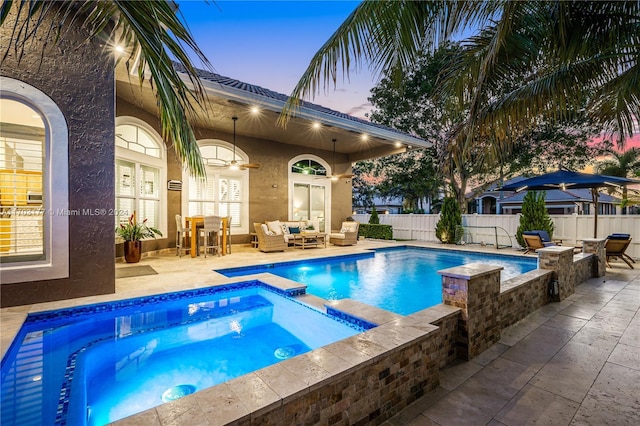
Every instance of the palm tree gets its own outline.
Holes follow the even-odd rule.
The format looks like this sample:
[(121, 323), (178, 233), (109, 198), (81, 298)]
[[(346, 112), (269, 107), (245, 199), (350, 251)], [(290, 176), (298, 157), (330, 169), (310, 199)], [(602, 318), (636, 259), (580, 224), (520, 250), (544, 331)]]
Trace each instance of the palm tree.
[[(632, 148), (623, 152), (619, 152), (615, 150), (609, 150), (609, 153), (613, 158), (600, 162), (597, 167), (599, 173), (610, 176), (623, 177), (628, 177), (632, 176), (640, 171), (640, 149), (636, 148)], [(628, 194), (628, 190), (625, 185), (622, 190), (622, 197), (623, 209), (622, 213), (626, 215), (626, 206), (629, 202)]]
[[(635, 118), (640, 116), (640, 1), (634, 0), (612, 2), (555, 0), (542, 2), (498, 0), (494, 1), (386, 1), (364, 0), (352, 13), (313, 57), (310, 64), (294, 89), (281, 117), (281, 122), (298, 107), (299, 100), (317, 92), (320, 87), (335, 84), (339, 68), (346, 76), (352, 68), (358, 69), (366, 61), (374, 71), (396, 76), (403, 75), (417, 59), (422, 51), (435, 49), (439, 44), (456, 37), (469, 28), (482, 29), (478, 34), (460, 42), (465, 48), (451, 60), (443, 75), (442, 90), (456, 94), (462, 103), (470, 105), (467, 121), (457, 130), (469, 139), (488, 128), (500, 138), (507, 137), (515, 130), (525, 129), (540, 119), (555, 120), (571, 118), (574, 112), (584, 109), (603, 128), (615, 129), (621, 142), (634, 132)], [(515, 75), (524, 76), (513, 90), (498, 97), (495, 89)]]
[[(19, 59), (32, 38), (43, 36), (55, 42), (63, 37), (65, 30), (74, 26), (81, 26), (87, 29), (91, 37), (103, 37), (111, 47), (124, 46), (129, 53), (123, 59), (129, 69), (137, 61), (140, 85), (145, 81), (145, 70), (150, 73), (149, 79), (157, 98), (163, 138), (167, 145), (173, 145), (178, 156), (196, 176), (204, 176), (204, 167), (190, 120), (196, 117), (196, 107), (203, 107), (205, 98), (203, 86), (185, 49), (190, 49), (207, 68), (211, 66), (190, 33), (174, 1), (125, 1), (121, 0), (101, 1), (47, 1), (25, 0), (19, 1), (5, 0), (0, 7), (0, 25), (11, 26), (12, 39), (0, 61), (4, 61), (12, 48)], [(193, 89), (189, 89), (174, 67), (173, 61), (177, 61), (192, 83)]]

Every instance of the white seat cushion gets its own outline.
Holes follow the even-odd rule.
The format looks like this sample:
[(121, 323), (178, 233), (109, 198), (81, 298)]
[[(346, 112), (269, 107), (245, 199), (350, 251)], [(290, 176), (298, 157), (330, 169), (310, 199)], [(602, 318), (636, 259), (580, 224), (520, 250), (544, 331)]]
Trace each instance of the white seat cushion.
[(270, 231), (271, 231), (276, 235), (281, 235), (283, 234), (282, 223), (278, 220), (274, 221), (270, 221), (272, 222), (267, 221), (266, 224)]
[(356, 222), (343, 222), (342, 225), (342, 229), (345, 229), (345, 232), (356, 232), (356, 231), (358, 227), (358, 223)]
[(330, 238), (337, 239), (345, 239), (345, 234), (341, 233), (331, 233), (330, 236)]

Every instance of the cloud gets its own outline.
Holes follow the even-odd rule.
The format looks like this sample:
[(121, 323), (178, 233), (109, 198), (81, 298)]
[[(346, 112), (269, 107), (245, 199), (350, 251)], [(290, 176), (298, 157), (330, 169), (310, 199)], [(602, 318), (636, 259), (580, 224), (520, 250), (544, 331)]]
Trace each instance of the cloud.
[(364, 115), (371, 112), (372, 107), (373, 107), (371, 103), (367, 102), (350, 108), (346, 113), (348, 115), (360, 118), (367, 120), (370, 120)]

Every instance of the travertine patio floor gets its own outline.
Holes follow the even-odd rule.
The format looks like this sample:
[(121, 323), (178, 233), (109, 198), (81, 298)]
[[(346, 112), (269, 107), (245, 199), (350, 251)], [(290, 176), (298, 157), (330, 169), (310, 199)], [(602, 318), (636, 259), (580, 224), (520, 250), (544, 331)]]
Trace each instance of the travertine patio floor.
[(420, 399), (384, 425), (522, 425), (531, 424), (556, 425), (640, 425), (640, 270), (630, 270), (621, 263), (607, 269), (606, 277), (590, 280), (576, 288), (576, 292), (564, 301), (547, 305), (532, 314), (524, 320), (503, 331), (501, 340), (477, 358), (440, 371), (440, 388)]

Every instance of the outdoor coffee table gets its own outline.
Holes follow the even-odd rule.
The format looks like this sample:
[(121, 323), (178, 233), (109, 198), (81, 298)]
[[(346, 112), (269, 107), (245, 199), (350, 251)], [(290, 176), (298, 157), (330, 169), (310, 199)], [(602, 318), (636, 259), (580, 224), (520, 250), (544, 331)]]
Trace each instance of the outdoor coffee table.
[(306, 233), (295, 234), (291, 234), (291, 239), (292, 237), (294, 247), (299, 247), (303, 249), (310, 247), (317, 247), (322, 244), (326, 249), (326, 234), (322, 233), (312, 233), (304, 232)]

